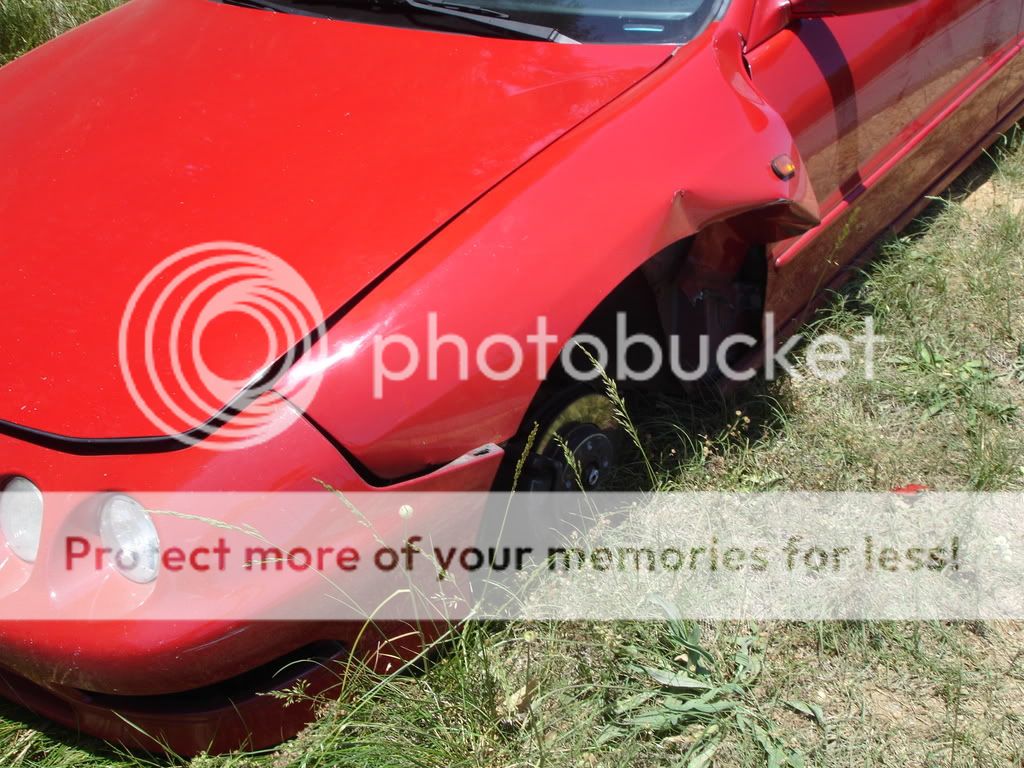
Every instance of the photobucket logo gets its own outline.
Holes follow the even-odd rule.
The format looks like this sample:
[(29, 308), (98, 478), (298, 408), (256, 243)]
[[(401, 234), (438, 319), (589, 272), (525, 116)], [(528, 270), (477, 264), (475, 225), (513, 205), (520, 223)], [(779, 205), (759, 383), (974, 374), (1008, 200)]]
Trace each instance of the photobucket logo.
[[(776, 344), (773, 314), (766, 313), (766, 334), (763, 340), (741, 332), (714, 339), (704, 333), (695, 338), (672, 335), (666, 340), (649, 334), (628, 332), (626, 313), (617, 313), (615, 339), (609, 341), (590, 334), (580, 334), (558, 347), (558, 337), (549, 333), (547, 317), (538, 316), (535, 331), (525, 336), (525, 344), (509, 334), (491, 334), (472, 346), (461, 334), (440, 333), (438, 313), (428, 312), (425, 349), (407, 334), (376, 335), (373, 341), (373, 396), (382, 400), (386, 382), (406, 381), (419, 376), (424, 367), (428, 381), (439, 380), (441, 350), (445, 350), (445, 361), (450, 365), (454, 353), (459, 381), (469, 380), (471, 363), (483, 378), (501, 382), (520, 376), (529, 365), (538, 382), (545, 379), (556, 357), (563, 372), (578, 382), (594, 381), (604, 374), (619, 381), (646, 382), (666, 372), (681, 382), (695, 382), (713, 375), (732, 382), (750, 381), (761, 368), (766, 379), (774, 380), (782, 373), (799, 380), (806, 376), (834, 383), (850, 375), (855, 351), (860, 350), (864, 379), (874, 379), (874, 354), (885, 338), (875, 333), (873, 317), (864, 319), (864, 332), (848, 339), (836, 334), (823, 334), (808, 340), (800, 366), (790, 356), (805, 340), (802, 334), (793, 334), (780, 345)], [(640, 347), (646, 364), (638, 368), (630, 363), (630, 353)], [(682, 362), (695, 344), (698, 358), (686, 365)], [(504, 363), (496, 366), (491, 360), (491, 353), (497, 349)], [(583, 360), (573, 353), (579, 348), (587, 350)], [(764, 356), (759, 361), (753, 354), (759, 350)]]
[[(319, 348), (312, 349), (313, 332), (325, 316), (311, 288), (293, 268), (274, 253), (242, 242), (210, 242), (187, 248), (164, 259), (144, 277), (127, 302), (119, 328), (119, 361), (123, 377), (135, 404), (161, 434), (215, 451), (241, 449), (264, 442), (287, 428), (298, 415), (294, 409), (282, 408), (279, 398), (266, 394), (268, 373), (286, 370), (298, 357), (318, 354)], [(311, 402), (319, 385), (320, 377), (308, 377), (293, 390), (283, 393), (301, 411)], [(210, 351), (216, 351), (216, 359), (205, 358)]]

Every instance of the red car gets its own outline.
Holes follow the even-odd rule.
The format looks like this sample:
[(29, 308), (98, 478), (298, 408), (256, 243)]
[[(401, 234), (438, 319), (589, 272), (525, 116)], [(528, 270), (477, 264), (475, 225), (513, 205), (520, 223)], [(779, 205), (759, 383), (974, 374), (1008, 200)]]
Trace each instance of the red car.
[[(150, 518), (132, 497), (152, 491), (316, 491), (318, 479), (346, 492), (486, 490), (496, 486), (535, 420), (547, 435), (562, 428), (584, 394), (532, 346), (519, 357), (508, 342), (541, 333), (561, 344), (581, 330), (605, 339), (617, 314), (667, 340), (676, 362), (693, 363), (693, 338), (751, 336), (752, 347), (726, 362), (754, 366), (759, 345), (774, 348), (884, 231), (904, 224), (1023, 112), (1022, 0), (487, 0), (484, 7), (448, 0), (134, 0), (0, 69), (1, 306), (0, 463), (0, 693), (74, 729), (124, 744), (189, 752), (265, 746), (289, 737), (312, 713), (259, 694), (305, 680), (313, 694), (332, 682), (317, 661), (373, 651), (381, 636), (355, 647), (343, 626), (305, 623), (73, 621), (67, 617), (96, 591), (133, 597), (161, 582), (156, 567), (73, 584), (63, 577), (54, 538), (67, 531), (154, 557), (168, 521)], [(569, 442), (594, 486), (615, 457), (598, 424), (576, 416)], [(205, 289), (232, 292), (241, 280), (247, 291), (231, 312), (200, 313), (191, 334), (179, 333), (176, 311)], [(449, 354), (439, 366), (411, 366), (411, 350), (437, 341), (439, 331), (486, 351), (466, 363)], [(557, 488), (566, 469), (552, 452), (526, 467), (528, 487)], [(292, 346), (268, 348), (264, 307), (275, 301)], [(49, 502), (61, 490), (107, 495), (88, 513)], [(26, 621), (9, 607), (27, 596), (51, 619)], [(239, 451), (225, 438), (257, 410)], [(237, 259), (204, 283), (211, 255)]]

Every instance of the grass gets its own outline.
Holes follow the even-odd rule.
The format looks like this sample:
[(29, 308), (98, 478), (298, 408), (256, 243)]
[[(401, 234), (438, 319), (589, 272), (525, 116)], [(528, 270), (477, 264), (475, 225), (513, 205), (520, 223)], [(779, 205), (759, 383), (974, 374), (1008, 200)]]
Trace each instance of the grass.
[(53, 37), (78, 25), (120, 4), (122, 0), (0, 0), (0, 66)]
[[(323, 706), (323, 716), (298, 738), (272, 753), (168, 761), (130, 756), (75, 736), (0, 703), (0, 766), (22, 767), (182, 765), (228, 767), (401, 766), (701, 766), (1008, 766), (1024, 764), (1024, 628), (1021, 624), (852, 622), (699, 625), (676, 616), (667, 604), (665, 622), (475, 624), (448, 640), (448, 653), (425, 661), (423, 674), (380, 677), (356, 668), (346, 676), (347, 696)], [(966, 173), (911, 229), (886, 243), (880, 259), (809, 326), (809, 333), (850, 332), (870, 316), (887, 342), (880, 348), (875, 380), (851, 377), (835, 385), (808, 378), (756, 384), (727, 397), (701, 402), (627, 396), (643, 456), (634, 469), (638, 477), (661, 488), (754, 491), (792, 489), (883, 490), (913, 482), (948, 490), (1024, 490), (1024, 146), (1009, 139)], [(0, 62), (12, 57), (113, 4), (112, 0), (0, 0)]]

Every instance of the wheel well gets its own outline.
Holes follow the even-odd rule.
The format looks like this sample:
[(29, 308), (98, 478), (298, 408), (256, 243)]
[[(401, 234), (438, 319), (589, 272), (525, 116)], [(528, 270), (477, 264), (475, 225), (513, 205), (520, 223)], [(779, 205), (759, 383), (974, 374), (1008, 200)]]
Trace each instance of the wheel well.
[[(707, 336), (710, 350), (731, 334), (745, 334), (760, 342), (763, 335), (763, 317), (767, 271), (765, 248), (738, 236), (729, 224), (725, 223), (678, 242), (654, 255), (628, 276), (595, 308), (580, 327), (578, 334), (590, 334), (602, 340), (612, 355), (616, 355), (617, 319), (620, 313), (625, 316), (627, 334), (644, 334), (660, 341), (665, 361), (675, 354), (682, 369), (693, 370), (699, 362), (701, 336)], [(650, 364), (650, 353), (642, 345), (633, 345), (627, 350), (626, 361), (632, 370), (643, 370)], [(662, 365), (662, 374), (646, 383), (652, 388), (679, 387), (667, 365)], [(571, 362), (577, 370), (586, 370), (589, 362), (583, 352), (575, 351)], [(567, 377), (557, 360), (549, 377), (559, 381)], [(738, 357), (749, 350), (737, 346), (733, 353)], [(675, 345), (669, 344), (672, 337), (679, 338)]]
[[(678, 352), (680, 366), (692, 371), (701, 333), (708, 335), (710, 349), (730, 333), (745, 333), (760, 341), (763, 330), (762, 326), (767, 270), (765, 249), (733, 236), (731, 228), (721, 227), (675, 243), (651, 257), (619, 283), (582, 323), (576, 335), (593, 335), (603, 342), (614, 361), (618, 315), (625, 315), (627, 334), (645, 334), (659, 341), (664, 361), (669, 361), (668, 355)], [(516, 464), (526, 446), (535, 421), (541, 428), (548, 412), (565, 397), (583, 392), (588, 386), (597, 392), (604, 389), (601, 379), (584, 385), (568, 374), (559, 355), (532, 400), (518, 433), (505, 445), (508, 457), (499, 474), (498, 486), (511, 481)], [(680, 385), (668, 365), (662, 365), (658, 375), (642, 385), (647, 389), (678, 392)], [(651, 362), (649, 350), (636, 344), (627, 351), (626, 361), (632, 370), (644, 370)], [(572, 351), (569, 363), (578, 371), (590, 370), (592, 363), (580, 349)], [(680, 338), (674, 349), (669, 340), (674, 335)]]

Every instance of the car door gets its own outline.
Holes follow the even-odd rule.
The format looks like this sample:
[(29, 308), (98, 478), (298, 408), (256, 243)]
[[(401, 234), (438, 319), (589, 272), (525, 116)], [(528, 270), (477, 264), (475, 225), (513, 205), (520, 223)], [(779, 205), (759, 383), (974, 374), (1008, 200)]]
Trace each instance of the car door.
[(1024, 52), (1022, 48), (1024, 44), (1024, 2), (1020, 2), (1020, 15), (1017, 26), (1015, 39), (1009, 48), (1007, 55), (1010, 59), (1007, 65), (1006, 85), (1004, 89), (1000, 111), (1001, 117), (1010, 117), (1024, 101)]
[(944, 170), (968, 152), (996, 122), (1003, 83), (993, 82), (990, 69), (1013, 43), (1019, 22), (1020, 0), (917, 0), (906, 5), (867, 13), (796, 21), (759, 42), (754, 35), (748, 57), (755, 86), (786, 121), (803, 156), (822, 208), (823, 224), (801, 238), (772, 245), (769, 254), (770, 263), (767, 307), (777, 327), (797, 317), (800, 311), (830, 280), (933, 184)]

